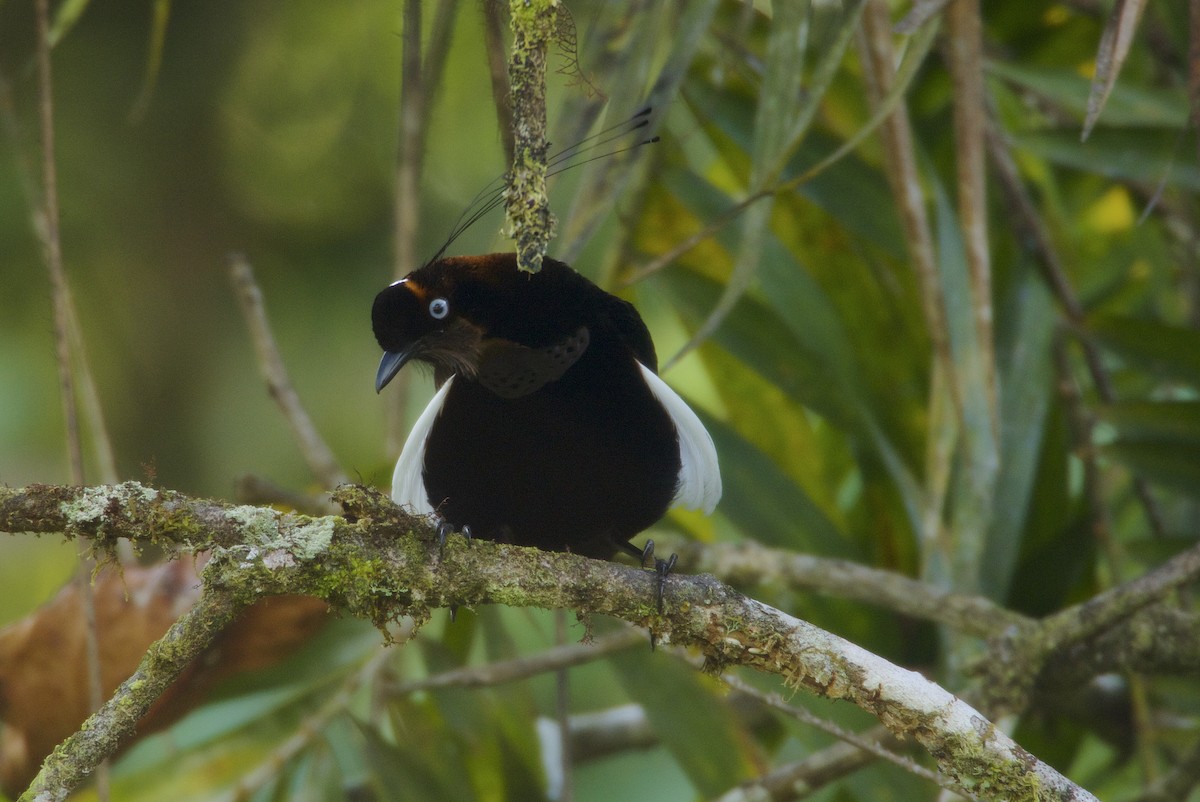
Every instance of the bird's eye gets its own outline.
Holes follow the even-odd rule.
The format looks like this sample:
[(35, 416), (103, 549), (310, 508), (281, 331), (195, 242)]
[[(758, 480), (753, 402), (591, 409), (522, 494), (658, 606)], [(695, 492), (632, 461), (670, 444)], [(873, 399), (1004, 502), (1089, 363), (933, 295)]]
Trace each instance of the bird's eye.
[(449, 302), (444, 298), (436, 298), (430, 302), (429, 309), (429, 314), (435, 319), (440, 320), (445, 318), (449, 312)]

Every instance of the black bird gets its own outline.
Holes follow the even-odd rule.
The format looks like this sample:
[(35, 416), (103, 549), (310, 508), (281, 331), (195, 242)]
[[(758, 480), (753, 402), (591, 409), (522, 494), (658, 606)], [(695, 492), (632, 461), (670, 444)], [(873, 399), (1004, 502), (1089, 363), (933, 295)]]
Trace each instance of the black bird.
[[(712, 512), (722, 492), (716, 453), (710, 436), (687, 404), (656, 375), (657, 360), (650, 334), (633, 305), (602, 290), (562, 262), (547, 258), (536, 275), (518, 271), (514, 253), (436, 259), (379, 292), (372, 309), (373, 332), (384, 352), (375, 381), (378, 392), (412, 359), (431, 364), (438, 389), (412, 430), (395, 468), (392, 499), (421, 513), (436, 513), (447, 525), (490, 540), (608, 559), (620, 548), (643, 558), (653, 555), (651, 542), (641, 551), (628, 540), (657, 521), (672, 504)], [(671, 566), (658, 560), (660, 575)]]

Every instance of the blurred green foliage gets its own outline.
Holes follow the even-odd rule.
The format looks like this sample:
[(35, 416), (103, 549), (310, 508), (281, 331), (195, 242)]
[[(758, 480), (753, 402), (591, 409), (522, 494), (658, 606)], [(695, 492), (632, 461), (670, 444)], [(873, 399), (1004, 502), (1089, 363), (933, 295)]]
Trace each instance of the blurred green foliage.
[[(726, 492), (714, 520), (675, 514), (661, 526), (706, 541), (754, 538), (775, 547), (872, 563), (1039, 615), (1138, 575), (1196, 539), (1200, 517), (1200, 293), (1197, 135), (1187, 127), (1185, 2), (1151, 3), (1096, 130), (1079, 142), (1103, 19), (1088, 3), (984, 4), (985, 86), (992, 114), (1085, 314), (1072, 322), (1046, 283), (1041, 258), (994, 177), (987, 188), (993, 294), (972, 294), (959, 218), (952, 87), (939, 46), (922, 53), (905, 96), (938, 264), (959, 398), (937, 374), (933, 337), (878, 136), (869, 136), (829, 168), (733, 218), (662, 269), (622, 290), (642, 308), (665, 360), (712, 321), (713, 333), (665, 375), (702, 411), (721, 453)], [(348, 474), (376, 485), (390, 477), (384, 402), (370, 390), (377, 353), (367, 318), (372, 296), (391, 276), (402, 13), (396, 2), (77, 3), (53, 53), (63, 253), (121, 475), (200, 495), (230, 496), (234, 477), (249, 471), (297, 489), (316, 490), (285, 424), (266, 395), (226, 274), (225, 254), (238, 249), (254, 264), (291, 379)], [(613, 288), (732, 209), (753, 190), (800, 176), (858, 133), (871, 117), (855, 2), (802, 4), (797, 30), (774, 27), (770, 3), (588, 3), (571, 1), (583, 77), (609, 97), (595, 97), (571, 74), (551, 78), (557, 143), (569, 144), (601, 113), (610, 125), (653, 97), (661, 145), (564, 175), (555, 195), (567, 252), (578, 269)], [(226, 690), (223, 698), (133, 749), (115, 769), (114, 799), (215, 799), (264, 761), (353, 676), (349, 702), (245, 799), (539, 799), (547, 789), (534, 719), (554, 715), (554, 679), (381, 699), (372, 667), (379, 637), (356, 622), (338, 621), (286, 666)], [(630, 652), (570, 672), (573, 713), (641, 702), (660, 744), (577, 766), (575, 799), (714, 797), (732, 784), (827, 746), (831, 739), (789, 720), (752, 725), (721, 705), (714, 684), (660, 655)], [(27, 197), (38, 163), (31, 3), (0, 3), (0, 68), (11, 89), (13, 135), (0, 142), (0, 482), (66, 482), (48, 286)], [(461, 5), (429, 119), (415, 252), (435, 253), (462, 207), (503, 168), (478, 4)], [(1148, 683), (1137, 758), (1090, 726), (1035, 710), (1020, 721), (1019, 738), (1103, 798), (1131, 798), (1155, 773), (1169, 770), (1197, 724), (1197, 689)], [(554, 643), (551, 613), (485, 609), (429, 625), (380, 674), (391, 681), (536, 652)], [(956, 687), (960, 645), (930, 624), (777, 586), (747, 591)], [(71, 569), (71, 551), (52, 542), (0, 538), (0, 623), (32, 610)], [(819, 799), (934, 799), (939, 791), (893, 767), (874, 766), (813, 794)], [(454, 253), (504, 248), (497, 215), (455, 242)], [(1079, 343), (1095, 343), (1116, 397), (1107, 403), (1087, 369)], [(868, 726), (859, 711), (796, 697), (850, 729)], [(1154, 537), (1134, 479), (1146, 479), (1166, 530)], [(993, 309), (994, 337), (980, 341), (972, 314), (983, 300)], [(410, 383), (409, 420), (431, 391), (421, 377)], [(770, 98), (762, 90), (799, 80), (799, 94)], [(989, 386), (981, 353), (994, 348), (997, 382)]]

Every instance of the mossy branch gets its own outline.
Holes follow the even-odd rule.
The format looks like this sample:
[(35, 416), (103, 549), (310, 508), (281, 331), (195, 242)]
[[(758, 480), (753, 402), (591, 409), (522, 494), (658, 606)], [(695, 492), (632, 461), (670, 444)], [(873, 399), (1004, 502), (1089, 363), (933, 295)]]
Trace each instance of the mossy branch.
[(213, 556), (203, 572), (204, 600), (149, 651), (139, 670), (83, 728), (54, 752), (22, 800), (61, 800), (115, 747), (147, 705), (239, 610), (260, 598), (284, 593), (321, 597), (343, 613), (369, 619), (381, 626), (404, 615), (422, 622), (433, 608), (497, 603), (605, 614), (652, 629), (662, 641), (699, 648), (712, 672), (740, 664), (783, 677), (789, 686), (858, 705), (898, 735), (915, 738), (936, 760), (945, 774), (980, 796), (1018, 800), (1091, 800), (1095, 798), (1021, 749), (973, 708), (915, 672), (902, 669), (832, 634), (744, 596), (707, 575), (668, 577), (666, 612), (656, 611), (653, 573), (598, 560), (452, 537), (440, 550), (430, 521), (410, 516), (377, 491), (345, 485), (333, 495), (346, 514), (316, 518), (264, 508), (228, 505), (128, 483), (114, 486), (72, 488), (40, 485), (0, 491), (0, 531), (54, 533), (92, 537), (102, 552), (121, 537), (184, 551), (210, 550)]
[(550, 239), (554, 236), (556, 221), (550, 210), (546, 189), (547, 160), (546, 61), (548, 48), (556, 30), (559, 11), (559, 0), (512, 0), (510, 7), (513, 41), (509, 70), (514, 148), (513, 159), (508, 178), (506, 213), (508, 232), (516, 241), (519, 269), (531, 272), (539, 272)]

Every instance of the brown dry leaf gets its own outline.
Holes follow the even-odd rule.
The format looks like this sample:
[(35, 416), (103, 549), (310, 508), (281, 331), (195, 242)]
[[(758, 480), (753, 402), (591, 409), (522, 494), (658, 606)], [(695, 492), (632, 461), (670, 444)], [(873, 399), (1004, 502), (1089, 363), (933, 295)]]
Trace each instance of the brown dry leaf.
[(1086, 141), (1098, 119), (1110, 94), (1125, 60), (1145, 7), (1145, 0), (1117, 0), (1102, 36), (1096, 57), (1095, 72), (1088, 101), (1086, 116), (1080, 141)]
[[(67, 584), (51, 602), (21, 621), (0, 631), (0, 791), (15, 798), (31, 781), (47, 753), (79, 727), (89, 714), (85, 622), (76, 583)], [(195, 603), (200, 591), (197, 562), (177, 561), (153, 566), (127, 566), (120, 572), (107, 568), (97, 576), (93, 585), (99, 641), (103, 691), (106, 698), (134, 671), (148, 646), (164, 634), (173, 622)], [(203, 701), (216, 683), (242, 671), (267, 667), (282, 660), (326, 622), (326, 607), (320, 600), (303, 597), (280, 597), (264, 601), (252, 607), (191, 665), (142, 720), (137, 737), (168, 726)]]

